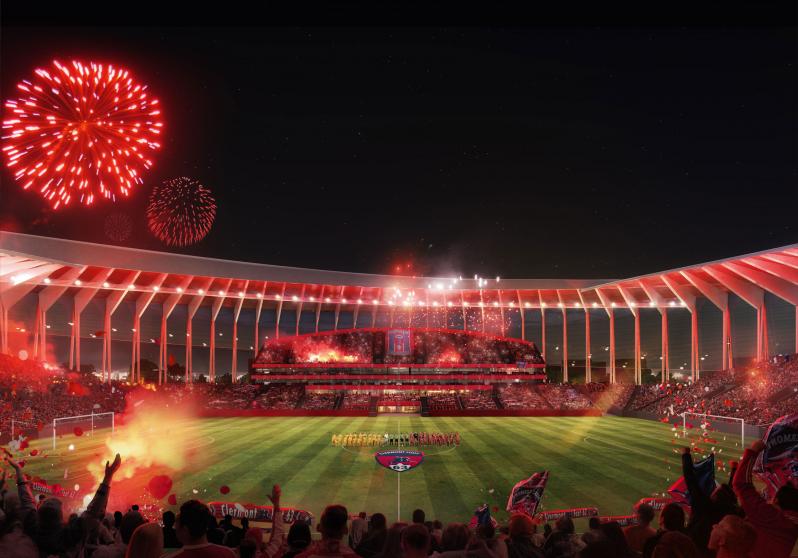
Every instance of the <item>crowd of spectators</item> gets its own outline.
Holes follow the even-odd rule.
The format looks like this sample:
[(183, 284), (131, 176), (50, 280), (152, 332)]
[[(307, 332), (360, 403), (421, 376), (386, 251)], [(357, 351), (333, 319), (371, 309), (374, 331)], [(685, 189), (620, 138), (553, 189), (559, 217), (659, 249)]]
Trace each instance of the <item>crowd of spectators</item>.
[(674, 501), (663, 506), (655, 529), (656, 513), (650, 505), (638, 504), (632, 524), (624, 528), (616, 521), (591, 518), (588, 531), (578, 534), (572, 518), (565, 516), (538, 532), (540, 521), (523, 513), (513, 512), (506, 524), (474, 517), (470, 523), (449, 523), (427, 520), (424, 510), (414, 509), (411, 522), (388, 524), (385, 514), (361, 512), (353, 518), (343, 505), (328, 505), (319, 517), (315, 539), (308, 524), (298, 521), (287, 527), (280, 511), (281, 489), (275, 484), (269, 496), (274, 520), (268, 539), (261, 529), (242, 519), (239, 527), (230, 515), (218, 522), (206, 505), (196, 499), (182, 502), (177, 515), (170, 511), (163, 512), (160, 522), (148, 522), (133, 501), (126, 512), (108, 513), (107, 506), (113, 478), (123, 463), (120, 455), (106, 464), (104, 478), (84, 512), (68, 514), (63, 502), (54, 496), (35, 502), (27, 475), (11, 455), (4, 458), (11, 474), (0, 479), (0, 556), (7, 558), (238, 558), (580, 558), (789, 558), (798, 539), (798, 489), (789, 483), (779, 489), (772, 501), (766, 501), (752, 483), (753, 463), (765, 447), (760, 439), (746, 450), (739, 465), (731, 462), (729, 481), (716, 487), (704, 487), (696, 475), (690, 447), (682, 450), (682, 472), (692, 500), (689, 509)]
[(686, 412), (743, 418), (750, 423), (761, 425), (769, 423), (798, 406), (798, 355), (790, 355), (750, 366), (735, 372), (729, 371), (711, 373), (695, 381), (675, 382), (638, 387), (633, 404), (634, 409), (661, 415), (676, 415)]
[(548, 403), (533, 386), (525, 383), (514, 383), (500, 390), (500, 398), (505, 409), (551, 409)]
[(479, 391), (475, 391), (463, 392), (460, 397), (465, 409), (488, 410), (497, 409), (496, 403), (493, 397), (492, 392), (481, 390)]
[(304, 392), (304, 386), (300, 384), (269, 384), (263, 388), (265, 390), (255, 400), (255, 408), (266, 409), (284, 410), (296, 408)]
[(305, 396), (302, 402), (302, 408), (310, 410), (329, 410), (334, 409), (337, 397), (336, 392), (306, 392)]
[(366, 392), (359, 392), (347, 391), (344, 395), (342, 408), (349, 410), (368, 410), (370, 406), (371, 395)]
[(584, 386), (585, 388), (584, 392), (592, 402), (594, 407), (606, 413), (610, 408), (614, 407), (621, 410), (626, 407), (635, 391), (635, 386), (631, 384), (613, 384), (594, 382), (590, 382)]
[(456, 393), (444, 392), (439, 393), (429, 394), (427, 397), (429, 408), (436, 411), (444, 411), (459, 410), (460, 407)]

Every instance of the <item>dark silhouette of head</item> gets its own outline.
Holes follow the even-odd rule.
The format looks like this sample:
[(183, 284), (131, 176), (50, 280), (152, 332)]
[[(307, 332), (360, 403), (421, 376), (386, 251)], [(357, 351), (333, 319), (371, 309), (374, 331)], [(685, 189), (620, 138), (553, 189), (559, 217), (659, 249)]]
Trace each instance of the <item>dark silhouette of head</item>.
[(339, 539), (344, 536), (347, 532), (348, 511), (343, 505), (329, 505), (324, 510), (321, 516), (318, 529), (324, 539)]
[(660, 523), (662, 528), (669, 531), (680, 531), (684, 529), (685, 521), (685, 513), (683, 508), (678, 504), (674, 503), (670, 503), (663, 507), (660, 516)]
[(176, 515), (171, 511), (168, 510), (163, 513), (162, 518), (163, 523), (165, 527), (170, 528), (174, 527), (176, 519)]
[(421, 509), (415, 509), (412, 514), (412, 522), (418, 524), (423, 524), (425, 521), (425, 512)]

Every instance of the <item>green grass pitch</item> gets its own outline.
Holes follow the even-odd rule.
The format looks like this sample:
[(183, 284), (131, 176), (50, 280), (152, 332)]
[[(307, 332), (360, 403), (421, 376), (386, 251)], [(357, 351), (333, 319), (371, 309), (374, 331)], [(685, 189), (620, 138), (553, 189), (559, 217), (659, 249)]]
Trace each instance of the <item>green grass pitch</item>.
[[(401, 493), (398, 515), (406, 521), (415, 507), (423, 508), (429, 517), (448, 521), (467, 521), (476, 507), (483, 503), (499, 507), (498, 519), (506, 518), (504, 510), (510, 488), (518, 481), (543, 468), (551, 472), (543, 503), (545, 509), (596, 506), (602, 515), (626, 514), (638, 499), (664, 492), (679, 475), (679, 457), (675, 450), (685, 445), (685, 439), (676, 439), (669, 426), (656, 422), (608, 416), (597, 418), (431, 418), (386, 416), (378, 417), (249, 418), (197, 419), (165, 426), (164, 435), (183, 438), (194, 451), (184, 471), (171, 473), (176, 483), (172, 490), (180, 501), (191, 498), (264, 504), (272, 482), (282, 485), (284, 505), (306, 509), (317, 515), (327, 503), (342, 503), (352, 512), (384, 512), (391, 522), (397, 518), (397, 492)], [(454, 449), (425, 448), (426, 458), (421, 467), (399, 474), (377, 465), (371, 448), (346, 449), (331, 447), (331, 434), (353, 432), (387, 432), (405, 431), (460, 431), (463, 443)], [(30, 446), (50, 455), (41, 459), (30, 458), (25, 471), (66, 487), (92, 483), (85, 471), (86, 460), (97, 459), (104, 443), (104, 433), (88, 437), (63, 436), (55, 453), (49, 449), (49, 440), (38, 440)], [(715, 443), (701, 445), (708, 451), (714, 445), (721, 461), (740, 457), (739, 436), (717, 434)], [(232, 489), (227, 496), (218, 493), (222, 484)], [(69, 442), (75, 444), (74, 452), (67, 449)]]

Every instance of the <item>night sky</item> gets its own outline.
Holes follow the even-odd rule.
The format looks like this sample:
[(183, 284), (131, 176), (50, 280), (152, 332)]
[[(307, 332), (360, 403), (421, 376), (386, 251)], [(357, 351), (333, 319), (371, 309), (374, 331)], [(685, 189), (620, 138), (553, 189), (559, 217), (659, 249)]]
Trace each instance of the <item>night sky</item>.
[(22, 191), (5, 168), (2, 174), (0, 221), (4, 229), (106, 243), (102, 225), (107, 214), (124, 210), (136, 223), (130, 246), (167, 251), (147, 230), (143, 212), (152, 185), (180, 175), (196, 178), (213, 190), (220, 210), (210, 236), (184, 253), (273, 264), (390, 274), (399, 265), (415, 274), (598, 278), (631, 276), (798, 242), (798, 89), (795, 27), (770, 25), (543, 25), (523, 27), (152, 27), (55, 27), (5, 19), (2, 31), (2, 98), (14, 94), (16, 83), (53, 59), (109, 62), (129, 68), (163, 103), (164, 146), (131, 200), (48, 213), (37, 196)]

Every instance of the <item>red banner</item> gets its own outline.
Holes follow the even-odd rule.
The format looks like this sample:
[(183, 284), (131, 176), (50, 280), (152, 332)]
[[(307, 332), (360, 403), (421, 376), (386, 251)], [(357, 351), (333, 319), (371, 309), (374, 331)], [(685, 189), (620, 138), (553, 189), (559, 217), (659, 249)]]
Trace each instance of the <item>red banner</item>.
[[(226, 515), (229, 515), (236, 519), (246, 518), (252, 521), (263, 522), (273, 522), (273, 507), (250, 504), (246, 504), (226, 502), (210, 502), (208, 505), (213, 515), (218, 518), (222, 518)], [(313, 516), (310, 512), (293, 508), (280, 508), (283, 518), (284, 523), (292, 523), (297, 521), (309, 524), (311, 523)]]
[(586, 507), (582, 508), (577, 508), (543, 511), (536, 515), (547, 522), (556, 520), (564, 517), (575, 518), (593, 517), (598, 516), (598, 509), (594, 507)]
[(30, 483), (32, 491), (38, 492), (43, 494), (66, 498), (74, 498), (78, 497), (78, 492), (74, 490), (64, 488), (57, 484), (55, 485), (49, 485), (43, 482), (34, 481)]
[(634, 515), (621, 515), (619, 516), (603, 516), (599, 517), (599, 522), (604, 523), (616, 522), (622, 527), (638, 524), (638, 518)]

